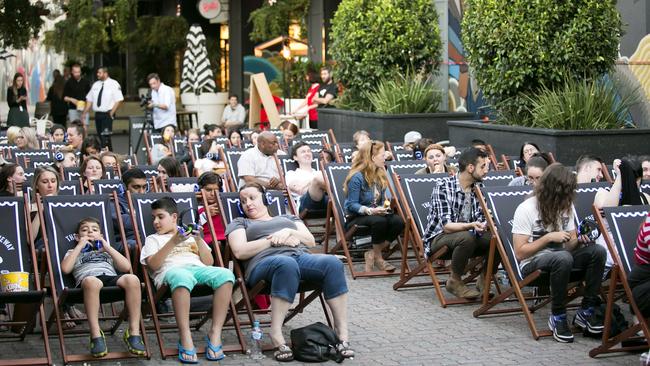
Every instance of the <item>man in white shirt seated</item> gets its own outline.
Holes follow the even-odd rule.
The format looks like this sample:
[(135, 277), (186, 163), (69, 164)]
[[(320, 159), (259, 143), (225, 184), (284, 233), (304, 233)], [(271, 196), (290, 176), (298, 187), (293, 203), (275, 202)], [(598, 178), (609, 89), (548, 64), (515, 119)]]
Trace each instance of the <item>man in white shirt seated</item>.
[(231, 95), (229, 98), (229, 103), (224, 109), (220, 124), (219, 125), (220, 127), (224, 127), (229, 130), (241, 128), (244, 124), (246, 117), (246, 111), (244, 107), (238, 102), (238, 97), (235, 95)]
[(154, 128), (159, 131), (169, 125), (177, 126), (175, 101), (176, 97), (173, 89), (161, 82), (160, 78), (157, 73), (152, 73), (147, 76), (147, 81), (151, 89), (151, 100), (147, 106), (147, 108), (153, 110), (153, 116)]
[(309, 145), (304, 142), (298, 142), (291, 148), (292, 157), (298, 165), (297, 169), (286, 172), (285, 180), (287, 185), (287, 189), (298, 203), (300, 211), (305, 210), (323, 210), (327, 207), (328, 197), (325, 193), (326, 189), (322, 173), (312, 168), (313, 154)]
[(272, 132), (264, 131), (259, 135), (257, 146), (249, 149), (242, 154), (237, 164), (238, 168), (239, 185), (240, 187), (248, 183), (257, 183), (268, 189), (281, 190), (285, 188), (281, 180), (274, 157), (278, 151), (279, 145), (277, 137)]

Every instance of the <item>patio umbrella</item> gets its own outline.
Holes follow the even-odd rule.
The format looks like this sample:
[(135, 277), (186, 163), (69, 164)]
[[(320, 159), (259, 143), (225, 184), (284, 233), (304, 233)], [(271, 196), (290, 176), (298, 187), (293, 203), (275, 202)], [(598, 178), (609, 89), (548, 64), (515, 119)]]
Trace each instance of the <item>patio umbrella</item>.
[(0, 48), (0, 59), (2, 60), (6, 60), (6, 59), (11, 57), (15, 57), (15, 55), (14, 55), (6, 50), (7, 49)]
[(186, 37), (187, 42), (187, 46), (184, 54), (182, 68), (181, 93), (194, 93), (198, 95), (204, 92), (216, 93), (216, 85), (207, 52), (205, 44), (206, 39), (199, 24), (192, 24)]

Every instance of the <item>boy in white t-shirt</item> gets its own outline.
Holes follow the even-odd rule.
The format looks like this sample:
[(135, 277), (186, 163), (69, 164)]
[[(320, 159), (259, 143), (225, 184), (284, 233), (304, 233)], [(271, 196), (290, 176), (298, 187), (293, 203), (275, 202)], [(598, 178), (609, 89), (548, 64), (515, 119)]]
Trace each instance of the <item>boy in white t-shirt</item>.
[(67, 252), (61, 263), (61, 271), (65, 274), (72, 274), (78, 287), (83, 290), (84, 300), (90, 331), (90, 352), (95, 357), (104, 357), (108, 352), (104, 335), (99, 325), (98, 315), (100, 307), (100, 290), (105, 286), (118, 286), (125, 290), (125, 303), (129, 316), (129, 328), (125, 331), (123, 339), (130, 353), (137, 355), (145, 355), (145, 347), (140, 332), (141, 302), (141, 283), (137, 276), (130, 274), (131, 266), (130, 262), (104, 239), (100, 226), (100, 222), (95, 218), (89, 217), (83, 219), (78, 223), (75, 235), (78, 244)]
[(234, 274), (226, 268), (212, 266), (214, 261), (210, 248), (199, 235), (198, 229), (182, 232), (178, 230), (177, 223), (179, 214), (177, 206), (173, 199), (165, 197), (155, 201), (152, 205), (153, 222), (156, 233), (147, 237), (142, 251), (140, 260), (148, 269), (157, 288), (164, 284), (169, 285), (172, 295), (172, 301), (176, 320), (179, 330), (180, 339), (178, 344), (179, 354), (178, 358), (183, 363), (197, 363), (198, 361), (189, 326), (190, 294), (196, 284), (204, 284), (214, 289), (212, 313), (212, 326), (206, 338), (206, 358), (211, 361), (217, 361), (224, 358), (221, 340), (221, 332), (226, 316), (231, 297)]
[(291, 151), (292, 157), (298, 164), (298, 168), (286, 173), (285, 180), (289, 191), (294, 199), (298, 202), (299, 210), (323, 210), (327, 207), (328, 197), (326, 194), (326, 189), (322, 173), (312, 168), (313, 154), (309, 145), (303, 142), (298, 142), (292, 146)]

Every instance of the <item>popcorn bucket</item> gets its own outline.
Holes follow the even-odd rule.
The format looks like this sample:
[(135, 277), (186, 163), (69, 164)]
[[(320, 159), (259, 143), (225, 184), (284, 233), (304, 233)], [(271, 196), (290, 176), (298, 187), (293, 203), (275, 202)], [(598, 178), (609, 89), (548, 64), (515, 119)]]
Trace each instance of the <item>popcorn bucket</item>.
[(85, 101), (80, 101), (82, 100), (78, 101), (76, 105), (76, 109), (79, 111), (83, 111), (85, 109), (86, 103)]
[(29, 272), (5, 272), (0, 274), (0, 291), (5, 292), (22, 292), (29, 291)]

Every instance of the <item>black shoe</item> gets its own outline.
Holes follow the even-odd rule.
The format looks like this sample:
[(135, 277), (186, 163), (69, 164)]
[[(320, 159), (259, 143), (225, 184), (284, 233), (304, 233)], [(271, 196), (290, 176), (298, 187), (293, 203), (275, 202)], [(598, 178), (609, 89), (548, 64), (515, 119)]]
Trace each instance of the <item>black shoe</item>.
[(572, 343), (574, 339), (573, 335), (569, 327), (567, 319), (566, 314), (558, 315), (553, 315), (551, 314), (549, 318), (548, 325), (550, 330), (553, 331), (553, 336), (556, 341), (563, 343)]
[(591, 315), (593, 315), (593, 311), (592, 307), (587, 309), (581, 309), (577, 311), (575, 315), (573, 320), (573, 324), (578, 326), (584, 330), (586, 330), (593, 334), (602, 334), (604, 330), (604, 326), (601, 320), (596, 319)]

